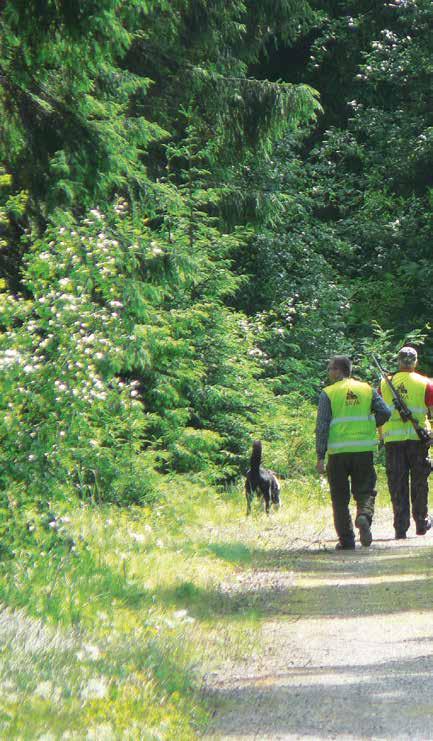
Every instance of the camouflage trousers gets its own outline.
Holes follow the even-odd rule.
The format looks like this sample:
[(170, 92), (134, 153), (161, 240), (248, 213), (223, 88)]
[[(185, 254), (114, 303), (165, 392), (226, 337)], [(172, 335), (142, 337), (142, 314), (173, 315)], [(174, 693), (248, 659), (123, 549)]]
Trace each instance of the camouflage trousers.
[(394, 527), (397, 532), (404, 533), (408, 530), (410, 523), (410, 503), (412, 508), (412, 516), (416, 523), (425, 523), (428, 511), (428, 478), (430, 471), (430, 466), (426, 459), (428, 454), (428, 446), (419, 441), (408, 440), (396, 442), (387, 443), (385, 447), (386, 455), (386, 469), (394, 516)]
[(339, 453), (328, 456), (327, 473), (330, 487), (333, 510), (335, 530), (342, 544), (349, 544), (354, 542), (354, 533), (352, 520), (349, 509), (351, 493), (356, 503), (356, 518), (360, 515), (366, 515), (370, 524), (374, 514), (376, 474), (374, 467), (372, 452), (355, 452), (353, 453)]

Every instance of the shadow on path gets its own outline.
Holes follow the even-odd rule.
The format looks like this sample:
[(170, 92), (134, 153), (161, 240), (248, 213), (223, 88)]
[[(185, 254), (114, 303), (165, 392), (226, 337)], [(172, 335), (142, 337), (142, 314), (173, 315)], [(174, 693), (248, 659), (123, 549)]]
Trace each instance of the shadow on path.
[(253, 738), (282, 737), (289, 736), (299, 738), (306, 736), (316, 738), (433, 738), (433, 675), (431, 669), (431, 660), (430, 656), (404, 661), (391, 661), (359, 667), (323, 666), (319, 668), (294, 669), (271, 677), (264, 676), (247, 679), (244, 684), (235, 688), (214, 688), (206, 694), (213, 705), (223, 709), (223, 715), (217, 714), (208, 733), (236, 737), (240, 735)]
[(200, 588), (186, 581), (170, 589), (155, 590), (155, 598), (167, 604), (186, 607), (194, 617), (204, 619), (217, 616), (239, 618), (252, 612), (264, 620), (287, 616), (320, 617), (342, 616), (346, 617), (387, 614), (401, 612), (431, 610), (433, 603), (433, 544), (419, 549), (408, 546), (378, 550), (361, 549), (343, 555), (334, 552), (312, 551), (252, 550), (252, 565), (244, 566), (232, 583), (215, 588)]
[(317, 577), (321, 571), (328, 577), (330, 573), (359, 573), (358, 559), (363, 558), (363, 573), (416, 573), (429, 567), (433, 568), (433, 543), (413, 538), (396, 545), (396, 541), (391, 538), (374, 541), (374, 543), (387, 544), (387, 547), (375, 548), (375, 544), (369, 549), (358, 548), (353, 552), (339, 553), (334, 550), (335, 541), (324, 542), (325, 547), (290, 549), (292, 548), (264, 549), (249, 549), (237, 543), (221, 544), (208, 544), (206, 549), (222, 559), (242, 567), (249, 565), (256, 570), (277, 570), (286, 571), (293, 568), (298, 572), (314, 573)]

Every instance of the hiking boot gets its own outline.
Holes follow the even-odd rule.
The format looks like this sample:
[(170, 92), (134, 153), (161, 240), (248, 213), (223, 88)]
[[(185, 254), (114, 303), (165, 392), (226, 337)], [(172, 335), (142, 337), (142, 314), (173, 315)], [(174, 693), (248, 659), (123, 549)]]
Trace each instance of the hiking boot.
[(395, 529), (395, 539), (398, 540), (402, 539), (406, 539), (407, 537), (406, 531), (402, 529)]
[(431, 529), (432, 525), (432, 517), (429, 515), (427, 515), (426, 519), (416, 523), (416, 534), (419, 535), (425, 535), (428, 530)]
[(359, 530), (360, 539), (361, 543), (364, 547), (369, 547), (372, 542), (372, 536), (369, 521), (367, 515), (358, 515), (356, 522), (356, 526)]
[(353, 540), (354, 541), (342, 542), (338, 542), (335, 548), (337, 550), (354, 550), (355, 548), (355, 541)]

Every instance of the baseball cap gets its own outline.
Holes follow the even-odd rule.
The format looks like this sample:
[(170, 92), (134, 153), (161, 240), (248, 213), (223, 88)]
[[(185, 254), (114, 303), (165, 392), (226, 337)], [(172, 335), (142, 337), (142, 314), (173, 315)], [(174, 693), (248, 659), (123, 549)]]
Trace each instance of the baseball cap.
[(417, 352), (413, 347), (407, 346), (403, 346), (398, 353), (398, 358), (406, 361), (407, 362), (416, 362), (418, 357)]

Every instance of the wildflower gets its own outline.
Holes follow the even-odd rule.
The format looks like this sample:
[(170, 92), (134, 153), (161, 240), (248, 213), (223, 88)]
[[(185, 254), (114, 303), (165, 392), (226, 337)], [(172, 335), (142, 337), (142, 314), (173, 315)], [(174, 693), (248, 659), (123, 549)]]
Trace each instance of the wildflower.
[(111, 741), (114, 737), (113, 728), (111, 724), (107, 723), (103, 723), (91, 728), (87, 732), (86, 739), (97, 741), (105, 741), (103, 740)]
[(100, 657), (101, 653), (98, 647), (94, 645), (90, 644), (85, 644), (84, 647), (88, 657), (89, 658), (93, 661), (97, 660)]
[(102, 677), (90, 679), (86, 686), (82, 688), (80, 695), (85, 700), (98, 698), (102, 699), (107, 695), (108, 689), (108, 682)]
[(174, 615), (175, 618), (180, 620), (188, 615), (188, 613), (186, 609), (182, 609), (175, 612)]
[(132, 539), (133, 540), (138, 543), (141, 543), (145, 541), (145, 537), (144, 535), (140, 533), (131, 532), (129, 533)]
[(43, 681), (38, 684), (35, 690), (35, 694), (38, 695), (44, 699), (47, 699), (51, 697), (53, 690), (53, 686), (51, 681)]
[(91, 209), (90, 212), (91, 215), (98, 219), (102, 219), (103, 217), (101, 213), (98, 209)]

